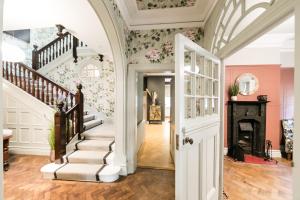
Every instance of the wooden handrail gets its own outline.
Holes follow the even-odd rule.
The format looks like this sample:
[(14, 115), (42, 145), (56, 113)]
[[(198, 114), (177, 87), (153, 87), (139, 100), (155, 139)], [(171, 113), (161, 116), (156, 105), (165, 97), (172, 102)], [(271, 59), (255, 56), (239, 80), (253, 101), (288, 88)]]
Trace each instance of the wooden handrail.
[(77, 91), (75, 95), (75, 105), (68, 110), (64, 110), (64, 105), (63, 101), (59, 102), (57, 105), (58, 109), (56, 113), (54, 118), (55, 124), (55, 157), (56, 161), (60, 163), (63, 162), (62, 158), (66, 153), (66, 147), (69, 142), (78, 134), (78, 139), (80, 139), (80, 135), (83, 131), (83, 118), (84, 114), (83, 109), (84, 99), (83, 95), (81, 91), (82, 89), (82, 85), (80, 84), (78, 85), (77, 86)]
[(51, 62), (55, 60), (62, 55), (66, 53), (70, 50), (72, 50), (73, 58), (74, 58), (74, 62), (77, 63), (78, 56), (77, 53), (77, 47), (87, 46), (81, 41), (77, 38), (68, 32), (64, 33), (62, 33), (55, 39), (43, 47), (42, 46), (39, 50), (37, 45), (33, 45), (34, 48), (32, 52), (32, 67), (35, 71), (41, 68)]
[(78, 109), (79, 105), (80, 104), (75, 104), (74, 106), (64, 113), (67, 115), (68, 115), (77, 109)]

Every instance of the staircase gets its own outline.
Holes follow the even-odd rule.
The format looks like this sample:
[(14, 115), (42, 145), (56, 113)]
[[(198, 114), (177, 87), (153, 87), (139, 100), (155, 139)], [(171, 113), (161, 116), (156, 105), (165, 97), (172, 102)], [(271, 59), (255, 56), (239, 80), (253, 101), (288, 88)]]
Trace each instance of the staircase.
[[(120, 167), (116, 167), (113, 165), (114, 153), (114, 146), (115, 148), (114, 138), (113, 125), (109, 123), (105, 123), (100, 126), (95, 127), (85, 131), (81, 135), (81, 139), (71, 144), (71, 148), (70, 152), (66, 154), (63, 158), (63, 164), (51, 164), (44, 166), (41, 170), (44, 174), (44, 178), (51, 178), (63, 180), (85, 181), (102, 182), (113, 182), (119, 178)], [(86, 116), (85, 114), (85, 119), (90, 120), (84, 123), (92, 124), (95, 119), (91, 119), (93, 115), (89, 115), (88, 112)]]
[[(36, 71), (69, 50), (74, 46), (78, 47), (78, 39), (74, 37), (72, 41), (68, 43), (63, 41), (71, 41), (72, 36), (68, 33), (64, 34), (60, 33), (60, 37), (50, 43), (38, 51), (36, 46), (33, 52), (33, 69), (22, 63), (2, 62), (3, 73), (2, 77), (52, 108), (56, 108), (57, 111), (54, 116), (55, 142), (55, 162), (48, 164), (41, 168), (44, 177), (52, 179), (80, 181), (105, 182), (111, 182), (115, 181), (119, 178), (120, 166), (114, 166), (114, 149), (115, 145), (114, 140), (114, 128), (113, 123), (105, 119), (101, 119), (94, 113), (88, 111), (84, 111), (84, 97), (81, 91), (82, 87), (79, 83), (75, 94), (55, 83)], [(77, 58), (75, 53), (74, 62), (76, 62)]]

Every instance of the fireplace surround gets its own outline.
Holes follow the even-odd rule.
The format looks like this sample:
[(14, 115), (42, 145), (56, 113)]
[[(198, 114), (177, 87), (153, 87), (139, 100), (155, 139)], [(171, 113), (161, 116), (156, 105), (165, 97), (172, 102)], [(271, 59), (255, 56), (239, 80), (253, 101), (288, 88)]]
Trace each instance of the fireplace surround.
[(261, 157), (265, 156), (266, 127), (266, 109), (268, 101), (228, 101), (228, 127), (227, 125), (228, 131), (228, 146), (229, 150), (232, 146), (238, 145), (242, 148), (245, 154), (249, 154)]

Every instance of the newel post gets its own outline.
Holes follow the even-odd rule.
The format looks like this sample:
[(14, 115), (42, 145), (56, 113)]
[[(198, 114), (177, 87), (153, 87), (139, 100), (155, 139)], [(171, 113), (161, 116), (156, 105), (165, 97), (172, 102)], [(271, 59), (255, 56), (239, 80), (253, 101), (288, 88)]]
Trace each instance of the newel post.
[(54, 118), (55, 128), (55, 160), (61, 163), (62, 162), (62, 158), (66, 153), (66, 121), (65, 119), (66, 117), (65, 113), (63, 109), (64, 103), (62, 102), (60, 102), (57, 104), (58, 110), (55, 114)]
[(73, 37), (73, 48), (72, 46), (73, 53), (74, 63), (77, 63), (78, 56), (77, 53), (77, 48), (79, 44), (79, 42), (78, 37), (77, 39), (74, 35)]
[(84, 120), (83, 122), (84, 116), (84, 96), (82, 92), (81, 93), (82, 87), (82, 86), (83, 85), (79, 84), (78, 83), (77, 88), (78, 89), (75, 95), (75, 104), (79, 104), (78, 113), (77, 118), (78, 116), (77, 123), (78, 121), (77, 125), (77, 129), (79, 132), (79, 134), (83, 132), (83, 124)]
[(34, 70), (38, 70), (39, 68), (39, 63), (38, 52), (37, 48), (38, 50), (38, 46), (37, 45), (33, 45), (33, 49), (34, 48), (32, 52), (32, 67)]

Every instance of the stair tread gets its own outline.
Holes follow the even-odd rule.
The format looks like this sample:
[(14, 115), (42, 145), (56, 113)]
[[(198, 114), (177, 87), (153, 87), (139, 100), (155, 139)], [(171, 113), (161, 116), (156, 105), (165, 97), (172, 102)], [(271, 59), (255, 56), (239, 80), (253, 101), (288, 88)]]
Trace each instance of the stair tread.
[(102, 123), (102, 120), (98, 119), (95, 119), (84, 123), (84, 125), (88, 126), (89, 125), (97, 123)]
[(96, 175), (100, 170), (103, 166), (102, 164), (94, 164), (74, 163), (69, 163), (64, 166), (56, 171), (56, 173), (57, 179), (70, 180), (90, 181), (96, 181)]
[(102, 124), (102, 120), (98, 119), (95, 119), (84, 123), (85, 130), (88, 130)]
[(110, 150), (110, 146), (113, 142), (114, 140), (112, 139), (110, 140), (84, 140), (78, 143), (77, 146), (79, 150), (105, 150), (109, 151)]
[(93, 139), (96, 138), (114, 138), (115, 134), (115, 128), (113, 124), (111, 123), (105, 123), (104, 121), (104, 123), (94, 128), (87, 130), (81, 134), (83, 136), (87, 138)]
[(91, 114), (86, 114), (88, 115), (84, 115), (84, 123), (88, 122), (95, 119), (95, 115)]
[(103, 158), (110, 152), (106, 151), (96, 151), (82, 150), (78, 150), (74, 152), (68, 155), (67, 154), (67, 158), (70, 164), (71, 163), (82, 163), (99, 164), (104, 164)]

